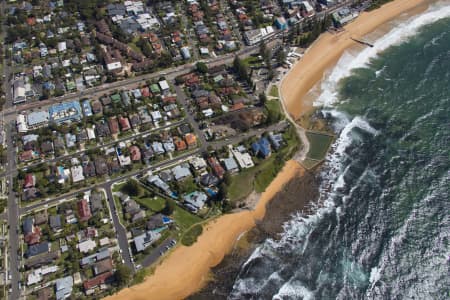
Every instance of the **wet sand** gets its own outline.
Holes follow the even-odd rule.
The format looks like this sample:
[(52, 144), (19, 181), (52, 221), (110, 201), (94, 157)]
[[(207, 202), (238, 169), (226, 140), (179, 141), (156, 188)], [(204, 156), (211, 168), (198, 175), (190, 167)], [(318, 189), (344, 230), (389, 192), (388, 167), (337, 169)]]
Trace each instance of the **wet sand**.
[[(262, 195), (254, 211), (246, 211), (222, 216), (208, 224), (196, 243), (189, 247), (179, 246), (157, 267), (154, 274), (150, 276), (141, 284), (123, 290), (107, 299), (111, 300), (178, 299), (183, 299), (201, 289), (208, 281), (211, 268), (218, 265), (224, 257), (233, 247), (237, 239), (244, 233), (250, 230), (264, 217), (266, 210), (266, 205), (293, 177), (300, 177), (306, 172), (296, 161), (288, 161), (282, 170)], [(283, 81), (281, 87), (282, 95), (289, 112), (294, 118), (298, 118), (313, 103), (303, 101), (304, 97), (315, 84), (321, 80), (324, 72), (335, 64), (345, 50), (355, 44), (349, 37), (360, 37), (374, 30), (381, 25), (408, 11), (430, 2), (426, 0), (396, 0), (373, 12), (361, 14), (356, 21), (346, 26), (346, 31), (335, 35), (324, 33), (306, 53), (300, 62), (296, 64)]]
[(369, 12), (364, 12), (353, 22), (345, 26), (345, 30), (341, 32), (333, 34), (327, 32), (321, 35), (306, 52), (303, 57), (284, 78), (281, 84), (281, 92), (283, 100), (288, 110), (294, 119), (297, 119), (311, 110), (313, 98), (305, 97), (308, 93), (322, 78), (325, 71), (331, 68), (335, 65), (346, 49), (359, 45), (349, 38), (360, 38), (376, 29), (382, 25), (398, 17), (404, 13), (416, 14), (422, 12), (431, 3), (436, 1), (424, 0), (397, 0), (387, 4), (376, 10)]

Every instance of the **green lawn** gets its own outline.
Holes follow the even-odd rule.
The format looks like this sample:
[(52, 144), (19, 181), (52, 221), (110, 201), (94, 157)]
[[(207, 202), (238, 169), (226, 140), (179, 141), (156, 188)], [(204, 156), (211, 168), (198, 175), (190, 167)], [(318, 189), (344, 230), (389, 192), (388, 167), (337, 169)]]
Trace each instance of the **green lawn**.
[(318, 160), (323, 160), (325, 157), (332, 142), (334, 138), (332, 135), (313, 132), (307, 132), (306, 134), (308, 139), (310, 143), (310, 147), (309, 151), (307, 155), (308, 158)]
[[(177, 225), (180, 227), (181, 231), (185, 230), (194, 224), (202, 221), (203, 220), (199, 217), (190, 213), (177, 205), (176, 204), (172, 215), (172, 216)], [(174, 200), (169, 200), (172, 201)]]
[(154, 212), (158, 212), (162, 210), (163, 209), (165, 205), (165, 201), (163, 198), (156, 196), (155, 198), (151, 197), (153, 198), (145, 197), (147, 198), (134, 198), (138, 204), (139, 204)]
[(277, 100), (269, 100), (265, 102), (265, 107), (269, 124), (273, 124), (283, 119), (284, 118), (279, 101)]
[(278, 98), (279, 96), (278, 87), (276, 85), (272, 85), (271, 90), (270, 88), (269, 96), (275, 97)]
[(248, 66), (254, 66), (256, 67), (261, 66), (262, 60), (261, 60), (256, 56), (250, 56), (244, 59), (243, 58), (243, 62)]

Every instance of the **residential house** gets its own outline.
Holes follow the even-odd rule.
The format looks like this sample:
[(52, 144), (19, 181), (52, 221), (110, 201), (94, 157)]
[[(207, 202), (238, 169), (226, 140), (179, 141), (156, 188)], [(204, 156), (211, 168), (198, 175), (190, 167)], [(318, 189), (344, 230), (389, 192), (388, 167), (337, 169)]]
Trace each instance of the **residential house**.
[(172, 170), (172, 172), (176, 181), (180, 181), (183, 180), (188, 177), (192, 176), (191, 171), (190, 173), (189, 167), (184, 164), (183, 165), (179, 165), (175, 166)]
[(219, 184), (220, 180), (215, 176), (209, 173), (205, 173), (207, 174), (203, 174), (200, 178), (200, 182), (203, 186), (208, 187), (216, 186)]
[(61, 230), (62, 228), (61, 217), (58, 213), (58, 215), (51, 215), (49, 221), (50, 219), (50, 227), (53, 231), (57, 232)]
[(68, 298), (71, 296), (73, 287), (73, 277), (71, 276), (67, 276), (62, 278), (56, 279), (55, 284), (55, 292), (56, 300), (63, 300)]
[(266, 158), (270, 156), (271, 155), (271, 151), (270, 144), (267, 138), (263, 137), (258, 140), (259, 141), (254, 142), (251, 146), (253, 153), (255, 156), (259, 156), (263, 158)]
[(71, 167), (72, 180), (74, 184), (75, 183), (84, 180), (85, 178), (83, 174), (83, 167), (79, 165), (77, 166), (75, 166)]
[(51, 250), (50, 249), (51, 244), (47, 242), (40, 242), (42, 243), (30, 245), (27, 249), (25, 253), (25, 257), (28, 258), (40, 255), (41, 254), (47, 253)]
[(108, 172), (108, 166), (104, 158), (100, 157), (98, 157), (94, 160), (95, 168), (96, 172), (98, 176), (102, 176), (107, 174)]
[(85, 290), (85, 291), (89, 291), (91, 289), (101, 285), (102, 284), (104, 284), (108, 279), (112, 278), (113, 274), (111, 271), (108, 271), (104, 273), (93, 278), (87, 280), (83, 282), (83, 286)]
[(193, 212), (198, 212), (205, 204), (208, 199), (207, 195), (205, 193), (197, 191), (194, 191), (194, 192), (187, 194), (183, 196), (184, 203), (187, 208)]
[(83, 167), (83, 172), (84, 176), (89, 177), (95, 177), (96, 175), (95, 166), (94, 162), (90, 161), (86, 163), (85, 163)]
[(48, 215), (47, 210), (44, 209), (44, 210), (37, 212), (34, 216), (34, 223), (35, 225), (39, 225), (46, 224), (48, 221)]
[(93, 250), (97, 247), (97, 245), (96, 241), (91, 239), (88, 239), (84, 241), (77, 244), (77, 247), (81, 253), (87, 253)]
[(227, 172), (231, 173), (235, 173), (239, 171), (239, 168), (237, 163), (233, 157), (228, 157), (230, 158), (223, 159), (222, 162), (224, 163), (225, 169)]
[(188, 145), (188, 148), (195, 148), (197, 145), (197, 139), (195, 135), (191, 133), (187, 133), (185, 136), (185, 140), (187, 145)]
[(83, 200), (78, 201), (77, 205), (78, 209), (78, 213), (80, 218), (80, 221), (84, 222), (90, 219), (92, 215), (91, 214), (90, 208), (88, 203), (86, 199), (81, 199)]
[(158, 233), (153, 231), (148, 231), (145, 233), (135, 237), (134, 240), (135, 247), (137, 252), (140, 252), (144, 250), (160, 238), (162, 236)]
[(108, 119), (108, 123), (111, 134), (114, 134), (112, 135), (119, 133), (119, 124), (117, 118), (117, 117), (113, 116), (115, 117), (111, 117)]
[(225, 173), (225, 171), (215, 157), (209, 157), (207, 160), (209, 165), (213, 171), (216, 176), (220, 179), (222, 179)]
[(97, 212), (103, 210), (103, 198), (101, 193), (95, 192), (93, 193), (92, 193), (90, 198), (91, 212), (95, 214)]
[(121, 131), (126, 131), (130, 129), (131, 129), (130, 123), (128, 118), (126, 117), (119, 116), (119, 122), (121, 129)]
[(25, 175), (24, 182), (23, 186), (25, 189), (35, 187), (36, 181), (36, 179), (34, 175), (30, 173), (29, 173)]
[(93, 267), (94, 275), (96, 276), (102, 274), (106, 272), (111, 272), (113, 269), (113, 263), (111, 258), (107, 258), (107, 259), (102, 260), (95, 263)]
[(141, 152), (139, 148), (135, 145), (131, 145), (129, 149), (131, 160), (135, 162), (141, 160)]

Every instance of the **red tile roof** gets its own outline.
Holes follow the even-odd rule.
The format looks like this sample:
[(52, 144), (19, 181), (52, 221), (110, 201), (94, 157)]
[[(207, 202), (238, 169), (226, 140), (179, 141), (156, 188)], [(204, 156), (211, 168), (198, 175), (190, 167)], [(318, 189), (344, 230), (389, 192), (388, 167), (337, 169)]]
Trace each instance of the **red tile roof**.
[(77, 203), (79, 216), (81, 221), (86, 221), (90, 219), (91, 215), (91, 213), (90, 208), (86, 199), (82, 199)]
[(208, 162), (210, 166), (213, 170), (214, 174), (219, 178), (222, 179), (224, 174), (225, 174), (225, 170), (223, 168), (219, 163), (216, 158), (212, 157), (209, 157), (208, 160)]
[(133, 145), (129, 148), (131, 159), (133, 161), (140, 161), (141, 159), (141, 152), (139, 148), (137, 146)]
[(124, 131), (129, 130), (131, 127), (129, 121), (130, 120), (126, 117), (119, 116), (121, 117), (119, 117), (119, 121), (121, 128), (121, 130)]
[(35, 186), (35, 178), (33, 174), (29, 173), (27, 174), (26, 175), (24, 181), (24, 188), (30, 188)]
[(83, 286), (85, 290), (88, 290), (99, 285), (104, 283), (107, 279), (113, 275), (114, 274), (110, 271), (107, 272), (102, 274), (88, 280), (84, 281)]

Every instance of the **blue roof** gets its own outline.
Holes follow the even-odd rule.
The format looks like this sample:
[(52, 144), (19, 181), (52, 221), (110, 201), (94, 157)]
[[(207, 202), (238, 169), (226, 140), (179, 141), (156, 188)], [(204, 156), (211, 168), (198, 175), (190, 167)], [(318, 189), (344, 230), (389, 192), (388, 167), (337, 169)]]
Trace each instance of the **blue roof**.
[(91, 116), (93, 115), (91, 106), (88, 100), (84, 100), (83, 102), (82, 100), (83, 114), (87, 117)]
[(269, 140), (268, 142), (267, 138), (264, 137), (252, 144), (252, 149), (255, 155), (261, 154), (264, 158), (265, 157), (269, 156), (271, 152)]
[(48, 121), (49, 115), (48, 111), (35, 111), (37, 112), (32, 112), (28, 114), (27, 118), (27, 122), (29, 126), (32, 126), (43, 123)]
[(81, 107), (79, 102), (77, 101), (71, 101), (73, 102), (62, 103), (54, 105), (49, 108), (49, 112), (50, 118), (52, 121), (59, 122), (57, 123), (62, 122), (70, 120), (77, 120), (81, 119)]

